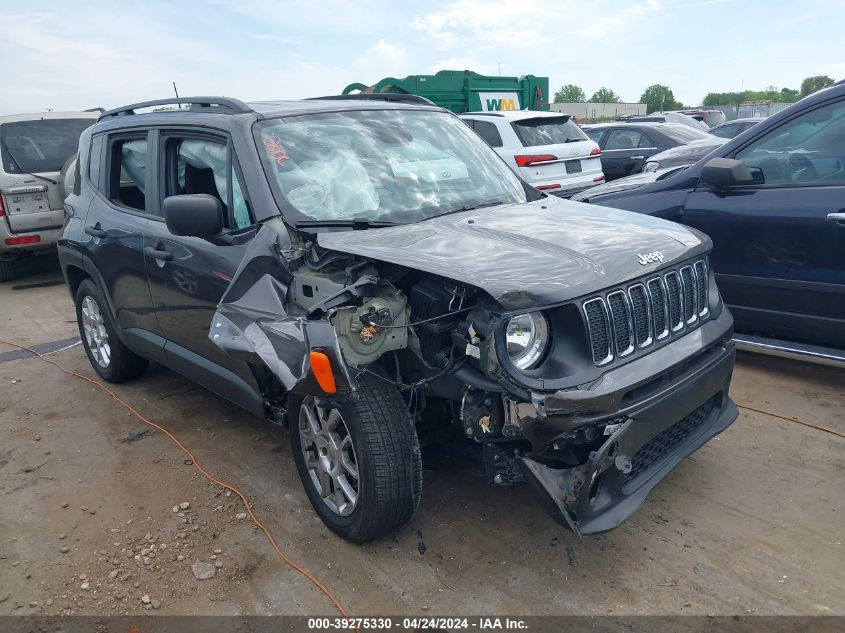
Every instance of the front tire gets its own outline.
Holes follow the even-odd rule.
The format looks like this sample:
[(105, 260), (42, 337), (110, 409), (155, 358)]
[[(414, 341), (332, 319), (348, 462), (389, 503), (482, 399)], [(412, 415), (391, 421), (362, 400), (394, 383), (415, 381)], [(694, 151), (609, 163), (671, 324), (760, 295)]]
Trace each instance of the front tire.
[(370, 375), (361, 374), (358, 392), (348, 399), (336, 402), (310, 396), (301, 399), (290, 408), (292, 416), (290, 427), (292, 447), (298, 472), (314, 509), (329, 529), (345, 539), (357, 543), (374, 540), (404, 525), (418, 508), (422, 485), (422, 463), (418, 438), (403, 398), (395, 386)]
[(118, 383), (141, 376), (149, 362), (128, 349), (118, 337), (114, 323), (97, 285), (91, 279), (85, 279), (80, 284), (75, 296), (77, 320), (82, 343), (91, 364), (100, 377), (109, 382)]

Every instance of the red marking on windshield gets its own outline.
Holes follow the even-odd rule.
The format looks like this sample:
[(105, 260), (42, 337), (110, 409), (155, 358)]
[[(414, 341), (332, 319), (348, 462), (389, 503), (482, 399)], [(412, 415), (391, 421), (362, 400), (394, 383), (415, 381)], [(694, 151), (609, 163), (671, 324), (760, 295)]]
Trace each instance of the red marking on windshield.
[(284, 161), (289, 159), (289, 157), (279, 138), (275, 136), (263, 139), (263, 142), (268, 151), (274, 156), (275, 161), (278, 165), (282, 165)]

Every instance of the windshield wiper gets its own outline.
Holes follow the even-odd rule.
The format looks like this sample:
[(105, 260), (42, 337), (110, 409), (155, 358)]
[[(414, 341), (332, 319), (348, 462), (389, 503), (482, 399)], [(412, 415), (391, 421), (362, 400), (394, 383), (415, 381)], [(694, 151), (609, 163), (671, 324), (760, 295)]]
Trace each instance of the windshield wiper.
[(502, 205), (508, 203), (504, 201), (492, 201), (473, 205), (469, 205), (438, 214), (430, 216), (426, 220), (443, 216), (476, 210), (482, 208)]
[(396, 226), (402, 223), (390, 221), (385, 221), (371, 220), (364, 218), (348, 219), (304, 220), (295, 223), (295, 227), (300, 229), (305, 228), (334, 227), (351, 228), (354, 230), (364, 230), (374, 228), (380, 228)]

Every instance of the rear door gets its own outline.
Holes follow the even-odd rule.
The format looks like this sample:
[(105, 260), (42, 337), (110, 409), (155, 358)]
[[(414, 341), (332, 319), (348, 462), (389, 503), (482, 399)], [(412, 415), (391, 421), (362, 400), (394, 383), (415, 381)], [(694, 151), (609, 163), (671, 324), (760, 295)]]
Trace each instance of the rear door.
[(568, 178), (591, 174), (600, 174), (602, 170), (600, 152), (596, 146), (569, 116), (527, 118), (512, 121), (511, 125), (523, 148), (516, 150), (515, 161), (520, 175), (530, 183), (554, 181), (562, 181)]
[(845, 349), (845, 100), (827, 102), (800, 113), (776, 127), (755, 136), (729, 156), (742, 161), (760, 175), (761, 183), (717, 190), (702, 186), (692, 193), (683, 212), (683, 222), (706, 232), (714, 241), (712, 265), (719, 278), (719, 286), (736, 319), (739, 331)]
[[(165, 338), (168, 364), (212, 390), (231, 386), (230, 379), (221, 379), (215, 366), (224, 367), (244, 378), (250, 378), (245, 364), (234, 361), (209, 339), (212, 317), (245, 252), (246, 246), (255, 232), (237, 163), (225, 134), (187, 128), (161, 130), (157, 146), (162, 181), (158, 190), (159, 205), (167, 196), (185, 194), (209, 194), (220, 199), (227, 216), (227, 228), (219, 239), (205, 239), (171, 234), (162, 218), (146, 228), (144, 236), (144, 259), (157, 321)], [(226, 396), (237, 401), (238, 396), (230, 393)]]
[(149, 177), (156, 169), (155, 156), (147, 150), (155, 138), (155, 132), (140, 131), (129, 133), (108, 135), (102, 134), (93, 136), (89, 176), (97, 191), (92, 199), (85, 216), (83, 231), (87, 241), (82, 251), (89, 260), (85, 262), (85, 267), (103, 291), (123, 337), (131, 347), (148, 358), (161, 359), (163, 352), (163, 342), (152, 306), (143, 253), (143, 235), (148, 228), (159, 223), (155, 203), (155, 180)]
[(635, 128), (625, 127), (611, 128), (605, 138), (602, 150), (602, 159), (606, 180), (609, 181), (642, 171), (646, 158), (654, 154), (658, 150), (655, 142), (646, 134)]

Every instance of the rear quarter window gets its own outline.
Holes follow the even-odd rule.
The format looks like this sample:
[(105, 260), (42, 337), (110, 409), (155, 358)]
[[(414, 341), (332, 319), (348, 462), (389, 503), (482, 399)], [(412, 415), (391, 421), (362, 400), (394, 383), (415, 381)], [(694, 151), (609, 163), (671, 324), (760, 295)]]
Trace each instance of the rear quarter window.
[(77, 153), (80, 134), (95, 122), (95, 119), (40, 119), (36, 120), (11, 122), (0, 125), (0, 156), (2, 160), (3, 170), (7, 173), (36, 173), (59, 172), (67, 159)]
[(88, 173), (89, 179), (96, 189), (100, 189), (100, 175), (103, 156), (103, 149), (105, 137), (101, 135), (93, 137), (90, 152), (90, 157), (88, 163)]
[(605, 131), (604, 129), (591, 129), (587, 130), (584, 130), (589, 139), (592, 140), (598, 144), (600, 141)]
[(474, 129), (492, 148), (500, 148), (504, 145), (500, 134), (494, 123), (476, 120), (474, 123)]
[(518, 137), (524, 147), (549, 145), (588, 140), (587, 136), (568, 115), (559, 117), (540, 117), (532, 119), (524, 119), (510, 123)]

